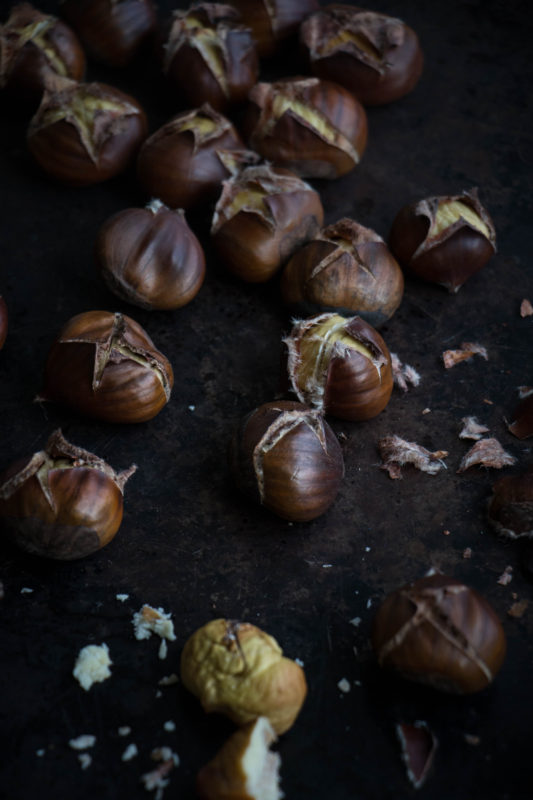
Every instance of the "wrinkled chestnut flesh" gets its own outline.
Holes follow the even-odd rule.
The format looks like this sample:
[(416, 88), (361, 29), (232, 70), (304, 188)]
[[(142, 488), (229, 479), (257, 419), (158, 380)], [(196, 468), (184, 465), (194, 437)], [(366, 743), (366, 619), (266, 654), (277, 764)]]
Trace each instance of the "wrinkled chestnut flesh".
[(0, 487), (0, 516), (5, 532), (14, 543), (28, 553), (55, 559), (70, 560), (87, 556), (108, 544), (119, 529), (123, 514), (123, 494), (125, 484), (137, 467), (117, 473), (99, 457), (67, 442), (59, 430), (51, 435), (44, 450), (36, 453), (30, 458), (15, 463), (4, 473)]
[(506, 650), (506, 639), (501, 623), (489, 603), (474, 590), (454, 579), (440, 574), (433, 574), (401, 588), (389, 595), (377, 611), (373, 624), (372, 643), (380, 665), (395, 670), (405, 678), (429, 685), (439, 690), (456, 694), (466, 694), (479, 691), (490, 685), (503, 662)]
[(488, 518), (492, 526), (499, 535), (513, 539), (524, 538), (533, 539), (533, 466), (523, 475), (507, 476), (501, 478), (494, 484), (492, 497), (489, 502), (488, 511)]

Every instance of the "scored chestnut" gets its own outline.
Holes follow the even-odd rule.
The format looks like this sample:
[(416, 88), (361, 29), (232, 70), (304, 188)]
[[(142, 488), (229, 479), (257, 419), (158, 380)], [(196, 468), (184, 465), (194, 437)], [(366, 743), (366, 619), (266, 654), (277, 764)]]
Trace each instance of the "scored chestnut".
[(177, 309), (187, 304), (195, 297), (202, 285), (205, 274), (205, 256), (199, 241), (188, 225), (182, 210), (171, 210), (158, 200), (152, 200), (144, 209), (130, 208), (116, 214), (106, 221), (98, 233), (95, 250), (97, 263), (108, 286), (114, 293), (126, 301), (142, 308), (168, 310)]
[(512, 539), (526, 538), (533, 539), (533, 465), (525, 473), (518, 475), (505, 476), (497, 481), (492, 488), (493, 493), (488, 506), (488, 518), (491, 525), (499, 535)]
[(230, 466), (237, 486), (241, 491), (279, 516), (290, 521), (307, 522), (323, 514), (332, 504), (338, 492), (344, 473), (344, 464), (341, 448), (334, 433), (319, 413), (300, 403), (288, 401), (272, 401), (257, 408), (242, 419), (230, 446)]
[(477, 189), (473, 188), (458, 195), (432, 197), (406, 206), (400, 210), (393, 223), (389, 238), (389, 246), (399, 262), (417, 276), (427, 281), (441, 284), (451, 292), (457, 292), (466, 280), (484, 266), (496, 251), (496, 235), (494, 225), (488, 213), (479, 200)]
[(43, 391), (37, 399), (58, 403), (87, 416), (109, 422), (122, 423), (144, 422), (154, 417), (169, 400), (173, 382), (172, 368), (165, 356), (157, 350), (149, 336), (139, 324), (125, 315), (103, 311), (91, 311), (77, 315), (68, 321), (51, 347), (45, 367)]
[(300, 40), (310, 63), (312, 73), (321, 78), (337, 82), (351, 92), (365, 105), (380, 105), (396, 100), (410, 92), (418, 82), (423, 68), (423, 56), (416, 33), (401, 20), (387, 15), (348, 5), (334, 4), (317, 11), (303, 22), (300, 29)]
[(70, 560), (87, 556), (108, 544), (116, 534), (122, 521), (124, 485), (136, 469), (135, 465), (118, 474), (101, 458), (68, 442), (58, 429), (50, 436), (45, 449), (13, 464), (0, 478), (0, 517), (3, 528), (9, 538), (26, 552), (55, 559)]
[(245, 24), (250, 27), (260, 56), (265, 57), (274, 55), (283, 41), (296, 32), (303, 19), (318, 8), (318, 0), (229, 0), (227, 1), (239, 11)]
[(0, 348), (1, 350), (5, 342), (7, 336), (8, 326), (8, 310), (4, 299), (0, 294)]
[(432, 574), (399, 589), (388, 595), (376, 613), (373, 624), (372, 643), (380, 665), (397, 671), (405, 678), (429, 685), (439, 690), (456, 694), (466, 694), (480, 691), (490, 684), (503, 663), (506, 650), (506, 639), (501, 623), (489, 603), (474, 590), (455, 579), (439, 574)]
[(287, 369), (291, 388), (300, 401), (308, 404), (320, 412), (351, 421), (362, 421), (370, 419), (379, 414), (388, 404), (393, 388), (393, 379), (390, 353), (383, 339), (375, 329), (358, 316), (346, 318), (334, 313), (325, 313), (320, 315), (295, 322), (289, 336), (284, 339), (287, 349)]
[(327, 178), (336, 178), (349, 172), (358, 164), (366, 146), (367, 136), (367, 119), (365, 110), (356, 98), (339, 85), (316, 78), (291, 78), (271, 83), (258, 83), (249, 93), (249, 103), (243, 122), (243, 128), (251, 147), (265, 159), (292, 170), (302, 177)]
[(248, 167), (224, 183), (224, 187), (215, 210), (211, 232), (212, 240), (218, 255), (229, 271), (246, 281), (253, 282), (267, 281), (297, 248), (314, 236), (320, 228), (324, 214), (319, 194), (300, 178), (289, 171), (267, 165)]
[(377, 233), (350, 219), (345, 218), (322, 230), (314, 239), (296, 251), (287, 264), (282, 274), (281, 289), (283, 299), (293, 312), (302, 315), (316, 314), (321, 311), (332, 311), (344, 315), (357, 314), (375, 327), (380, 326), (393, 315), (400, 304), (403, 294), (404, 280), (402, 271), (383, 240)]

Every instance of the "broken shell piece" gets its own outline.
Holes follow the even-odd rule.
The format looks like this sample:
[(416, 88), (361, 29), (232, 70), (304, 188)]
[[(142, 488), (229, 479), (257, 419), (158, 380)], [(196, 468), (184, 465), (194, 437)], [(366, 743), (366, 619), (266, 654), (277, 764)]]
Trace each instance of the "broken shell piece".
[(448, 369), (454, 366), (462, 361), (467, 360), (477, 354), (486, 360), (488, 360), (488, 356), (486, 348), (479, 344), (470, 342), (463, 342), (458, 349), (452, 350), (447, 350), (443, 352), (442, 357), (445, 368)]
[(530, 301), (526, 297), (522, 301), (520, 308), (520, 314), (522, 318), (528, 317), (533, 315), (533, 306)]
[(400, 723), (396, 725), (396, 730), (402, 749), (402, 758), (405, 763), (408, 777), (414, 788), (418, 789), (424, 784), (432, 765), (438, 744), (437, 740), (429, 728), (426, 722), (417, 720), (413, 723)]
[(514, 618), (521, 618), (524, 614), (527, 609), (528, 605), (528, 600), (524, 599), (520, 601), (514, 602), (508, 610), (507, 613), (508, 616)]
[(480, 439), (464, 456), (456, 473), (461, 473), (473, 466), (477, 465), (499, 469), (505, 466), (513, 465), (517, 459), (505, 451), (497, 439), (494, 438)]
[(498, 579), (497, 583), (504, 586), (508, 585), (512, 580), (513, 576), (512, 574), (513, 570), (512, 566), (509, 565), (505, 567), (504, 571)]
[(406, 393), (409, 389), (408, 383), (415, 387), (419, 385), (421, 377), (417, 371), (411, 366), (407, 364), (403, 364), (395, 353), (390, 353), (393, 378), (394, 383)]
[(533, 539), (533, 466), (527, 472), (521, 475), (506, 476), (498, 480), (493, 487), (493, 495), (489, 503), (488, 512), (489, 521), (498, 534), (512, 539), (525, 538)]
[(446, 468), (443, 459), (448, 455), (448, 451), (440, 450), (432, 452), (420, 445), (405, 440), (395, 435), (385, 437), (377, 443), (383, 463), (380, 468), (387, 471), (392, 479), (402, 479), (401, 467), (410, 464), (420, 470), (433, 475), (438, 473), (442, 468)]
[(211, 762), (202, 768), (198, 774), (196, 784), (197, 795), (204, 800), (279, 800), (284, 796), (279, 787), (279, 771), (281, 760), (279, 754), (270, 752), (269, 747), (276, 739), (275, 733), (267, 718), (260, 717), (236, 732), (229, 738)]
[(485, 426), (480, 424), (475, 417), (462, 417), (463, 428), (459, 434), (459, 438), (464, 439), (470, 439), (477, 440), (481, 439), (483, 434), (488, 432), (490, 430)]
[[(533, 435), (533, 392), (529, 391), (521, 395), (521, 401), (515, 410), (513, 416), (514, 421), (508, 425), (508, 430), (516, 437), (520, 439), (525, 439)], [(523, 388), (530, 388), (528, 387), (520, 387)]]

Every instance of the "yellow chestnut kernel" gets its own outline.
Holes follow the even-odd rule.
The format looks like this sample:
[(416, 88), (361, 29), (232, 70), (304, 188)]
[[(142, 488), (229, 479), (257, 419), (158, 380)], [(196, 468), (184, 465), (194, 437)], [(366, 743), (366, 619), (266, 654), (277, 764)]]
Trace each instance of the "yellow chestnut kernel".
[(459, 200), (452, 200), (440, 203), (427, 238), (432, 239), (437, 237), (445, 230), (462, 218), (466, 222), (478, 231), (488, 239), (491, 239), (491, 234), (488, 226), (476, 212), (467, 204)]

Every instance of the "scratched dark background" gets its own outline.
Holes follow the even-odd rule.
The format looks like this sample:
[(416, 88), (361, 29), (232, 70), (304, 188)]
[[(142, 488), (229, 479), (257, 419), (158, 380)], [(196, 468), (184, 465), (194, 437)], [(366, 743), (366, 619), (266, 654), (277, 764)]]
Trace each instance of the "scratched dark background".
[[(226, 447), (239, 416), (277, 395), (280, 340), (288, 325), (275, 280), (264, 286), (246, 286), (222, 271), (204, 239), (211, 211), (192, 221), (206, 246), (209, 275), (193, 303), (176, 312), (146, 312), (119, 302), (103, 285), (93, 263), (92, 250), (97, 228), (112, 212), (147, 202), (131, 173), (94, 187), (68, 190), (45, 179), (24, 146), (26, 121), (1, 98), (0, 157), (1, 216), (0, 287), (10, 310), (10, 330), (0, 358), (0, 468), (42, 447), (51, 431), (60, 425), (68, 439), (102, 456), (118, 470), (137, 462), (139, 469), (126, 488), (124, 522), (112, 544), (80, 562), (56, 563), (30, 557), (1, 541), (1, 690), (0, 795), (8, 799), (140, 800), (148, 796), (139, 776), (153, 768), (150, 749), (167, 744), (181, 757), (164, 797), (193, 797), (194, 775), (234, 729), (226, 719), (206, 715), (180, 684), (158, 692), (158, 679), (178, 670), (181, 646), (195, 629), (217, 615), (251, 621), (276, 636), (288, 656), (303, 660), (310, 693), (297, 723), (280, 741), (283, 789), (288, 800), (402, 800), (416, 793), (407, 781), (393, 727), (399, 721), (425, 720), (440, 741), (433, 772), (417, 796), (434, 800), (520, 800), (531, 797), (530, 771), (533, 643), (532, 586), (522, 564), (520, 548), (497, 539), (487, 526), (484, 508), (499, 472), (475, 467), (460, 476), (455, 471), (469, 444), (458, 438), (461, 417), (475, 414), (519, 461), (514, 473), (531, 463), (532, 440), (519, 441), (506, 432), (520, 385), (533, 384), (533, 318), (520, 318), (521, 299), (533, 300), (531, 59), (532, 19), (527, 2), (383, 0), (376, 9), (402, 18), (418, 32), (426, 56), (424, 75), (413, 94), (389, 106), (369, 110), (369, 145), (358, 169), (336, 182), (318, 182), (328, 223), (349, 215), (386, 237), (397, 210), (408, 201), (476, 186), (498, 229), (498, 254), (455, 295), (409, 277), (402, 306), (381, 332), (391, 349), (422, 374), (421, 386), (405, 394), (396, 389), (387, 410), (365, 425), (330, 420), (342, 440), (347, 473), (335, 505), (324, 516), (308, 524), (289, 524), (246, 502), (233, 490), (226, 468)], [(493, 686), (474, 697), (450, 697), (389, 677), (377, 668), (368, 640), (374, 610), (387, 592), (424, 574), (433, 565), (483, 592), (501, 617), (508, 637), (508, 656)], [(170, 404), (150, 423), (130, 427), (95, 423), (55, 407), (35, 404), (46, 354), (57, 331), (74, 314), (98, 308), (123, 311), (141, 323), (174, 366), (176, 382)], [(88, 78), (118, 85), (145, 103), (152, 131), (180, 109), (148, 56), (123, 72), (89, 64)], [(378, 438), (391, 433), (449, 453), (446, 470), (434, 477), (409, 469), (395, 482), (379, 469)], [(177, 637), (165, 662), (157, 659), (158, 641), (136, 642), (130, 619), (144, 602), (172, 612)], [(112, 678), (85, 693), (71, 675), (76, 655), (85, 644), (107, 642), (113, 659)], [(466, 341), (480, 342), (489, 353), (445, 371), (439, 354)], [(97, 735), (90, 768), (82, 770), (67, 740), (85, 732)], [(293, 48), (261, 73), (267, 78), (300, 72)], [(521, 620), (506, 614), (514, 599), (531, 601)], [(120, 755), (131, 740), (138, 746), (138, 758), (123, 764)], [(513, 568), (513, 582), (503, 587), (497, 581), (507, 564)], [(161, 20), (182, 3), (160, 2)], [(336, 686), (343, 677), (352, 685), (345, 695)], [(119, 725), (133, 729), (127, 740), (117, 735)], [(42, 2), (41, 10), (57, 12), (57, 2)], [(162, 730), (167, 719), (176, 722), (175, 733)], [(464, 734), (480, 737), (478, 745), (468, 744)], [(130, 594), (126, 603), (116, 601), (116, 593)]]

